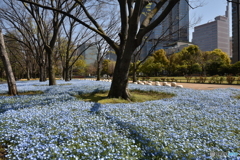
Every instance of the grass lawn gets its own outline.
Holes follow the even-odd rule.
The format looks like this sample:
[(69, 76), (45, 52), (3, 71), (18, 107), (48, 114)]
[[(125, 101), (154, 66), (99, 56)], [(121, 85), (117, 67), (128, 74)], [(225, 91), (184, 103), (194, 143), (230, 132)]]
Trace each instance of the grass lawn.
[(131, 96), (131, 97), (129, 101), (128, 100), (113, 98), (107, 98), (108, 92), (101, 92), (84, 94), (76, 95), (76, 97), (85, 101), (97, 102), (102, 104), (109, 103), (127, 103), (138, 102), (142, 102), (154, 100), (158, 100), (166, 98), (170, 98), (174, 96), (174, 94), (166, 93), (162, 92), (146, 91), (136, 90), (132, 90), (131, 92), (130, 90)]
[[(18, 95), (31, 95), (42, 94), (45, 92), (41, 91), (28, 91), (26, 92), (18, 92)], [(6, 93), (0, 93), (0, 96), (10, 96)]]

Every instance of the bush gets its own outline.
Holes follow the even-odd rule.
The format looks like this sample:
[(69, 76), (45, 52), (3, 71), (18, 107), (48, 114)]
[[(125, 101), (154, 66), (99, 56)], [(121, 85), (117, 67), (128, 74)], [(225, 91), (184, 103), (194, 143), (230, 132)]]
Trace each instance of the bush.
[(154, 81), (159, 81), (159, 79), (158, 78), (154, 78)]
[(224, 77), (220, 77), (220, 83), (221, 85), (224, 80)]
[(206, 76), (202, 76), (198, 77), (195, 77), (195, 82), (198, 83), (205, 83), (206, 79), (207, 79)]
[(219, 75), (214, 75), (214, 77), (213, 75), (209, 81), (209, 83), (223, 84), (221, 83), (224, 81), (224, 77), (219, 77)]
[(166, 78), (162, 77), (164, 78), (161, 78), (161, 81), (164, 82)]
[(187, 81), (188, 84), (191, 80), (192, 76), (185, 76), (185, 77)]
[(235, 81), (235, 77), (231, 76), (233, 75), (228, 75), (226, 79), (228, 83), (229, 84), (231, 84)]
[(238, 85), (239, 83), (240, 85), (240, 77), (237, 77), (237, 81), (236, 79)]
[(171, 78), (172, 83), (173, 82), (177, 82), (177, 81), (175, 78)]

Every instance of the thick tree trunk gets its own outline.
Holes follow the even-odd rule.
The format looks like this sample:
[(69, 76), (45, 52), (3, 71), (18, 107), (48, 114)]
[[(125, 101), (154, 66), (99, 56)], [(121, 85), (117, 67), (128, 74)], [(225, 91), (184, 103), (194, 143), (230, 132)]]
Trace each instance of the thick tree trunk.
[[(124, 58), (121, 59), (117, 58), (116, 65), (114, 71), (112, 83), (110, 89), (108, 96), (110, 98), (119, 98), (128, 99), (130, 98), (130, 94), (127, 88), (128, 84), (128, 78), (129, 70), (131, 59), (131, 49), (128, 50), (126, 51), (125, 56), (121, 56)], [(127, 51), (128, 51), (130, 52), (128, 54)]]
[(48, 65), (49, 69), (48, 67), (49, 77), (49, 85), (56, 85), (55, 73), (53, 59), (53, 51), (52, 53), (51, 49), (47, 48), (46, 51), (47, 51), (48, 59)]
[(1, 29), (0, 30), (0, 47), (1, 57), (3, 62), (7, 77), (8, 87), (8, 92), (9, 90), (8, 94), (11, 95), (15, 95), (19, 94), (17, 92), (17, 88), (16, 83), (12, 69), (8, 56), (7, 52), (6, 51), (4, 40)]

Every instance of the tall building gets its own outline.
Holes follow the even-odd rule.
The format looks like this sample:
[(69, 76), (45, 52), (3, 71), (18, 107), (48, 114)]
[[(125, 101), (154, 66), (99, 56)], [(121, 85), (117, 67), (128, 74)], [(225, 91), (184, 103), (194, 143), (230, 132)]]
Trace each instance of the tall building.
[(92, 65), (96, 62), (97, 58), (97, 52), (98, 54), (97, 47), (96, 45), (92, 45), (89, 43), (85, 43), (87, 44), (83, 44), (79, 49), (79, 53), (81, 53), (84, 57), (84, 59), (87, 65)]
[[(189, 40), (189, 6), (188, 1), (190, 0), (180, 0), (174, 7), (167, 17), (164, 20), (164, 21), (155, 28), (153, 30), (148, 40), (145, 44), (145, 45), (142, 49), (142, 53), (141, 58), (145, 57), (154, 45), (157, 44), (156, 48), (151, 52), (153, 52), (156, 50), (161, 49), (168, 44), (171, 44), (180, 41), (184, 42), (188, 42)], [(143, 13), (142, 19), (144, 19), (146, 14), (153, 9), (155, 4), (150, 2)], [(159, 15), (161, 14), (162, 10), (160, 10), (158, 14), (155, 18)], [(161, 38), (160, 42), (157, 41)]]
[(161, 30), (160, 35), (156, 35), (155, 39), (162, 35), (164, 35), (165, 39), (166, 40), (162, 43), (166, 43), (164, 44), (176, 42), (178, 41), (187, 42), (189, 41), (189, 7), (188, 0), (180, 0), (174, 7), (167, 17), (165, 19), (161, 25)]
[(239, 22), (240, 15), (239, 11), (240, 5), (240, 0), (232, 0), (232, 53), (233, 51), (232, 56), (232, 63), (234, 63), (238, 61), (240, 61), (240, 23), (239, 25), (240, 21)]
[(199, 26), (194, 27), (194, 29), (192, 43), (198, 45), (201, 50), (204, 51), (211, 51), (218, 48), (225, 52), (230, 56), (231, 55), (230, 48), (229, 26), (229, 21), (227, 15), (225, 16), (217, 16), (214, 21), (203, 24)]

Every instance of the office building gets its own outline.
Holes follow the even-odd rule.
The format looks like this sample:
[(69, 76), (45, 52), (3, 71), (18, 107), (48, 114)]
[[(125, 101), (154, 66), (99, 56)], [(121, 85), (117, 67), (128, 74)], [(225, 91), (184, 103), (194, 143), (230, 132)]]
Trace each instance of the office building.
[(199, 48), (203, 51), (211, 51), (218, 48), (225, 52), (230, 56), (231, 55), (230, 48), (229, 26), (229, 21), (227, 13), (226, 16), (217, 16), (214, 21), (203, 24), (194, 28), (192, 43), (199, 46)]
[(165, 45), (164, 47), (163, 45), (163, 48), (165, 51), (167, 55), (169, 55), (180, 52), (182, 49), (191, 45), (193, 45), (192, 43), (186, 42), (173, 42), (175, 43)]
[(163, 33), (165, 41), (163, 42), (164, 44), (178, 42), (176, 41), (187, 42), (189, 41), (189, 7), (188, 0), (187, 1), (183, 0), (180, 0), (174, 7), (167, 17), (165, 19), (161, 25), (162, 29), (161, 27), (162, 31), (161, 30), (160, 35), (158, 35), (154, 38), (158, 38)]
[[(153, 30), (147, 41), (142, 49), (141, 58), (141, 59), (145, 57), (150, 52), (148, 51), (153, 52), (157, 50), (161, 49), (168, 44), (170, 44), (181, 41), (182, 42), (188, 42), (189, 40), (189, 7), (188, 0), (180, 0), (174, 7), (167, 17), (164, 20), (164, 21), (155, 28)], [(142, 19), (144, 19), (148, 12), (152, 10), (154, 7), (154, 3), (149, 3), (144, 12), (143, 11)], [(157, 16), (154, 17), (157, 17), (161, 14), (162, 10), (160, 10)], [(156, 45), (156, 47), (155, 48), (151, 50), (151, 48)]]
[(95, 45), (89, 44), (91, 43), (85, 43), (87, 44), (83, 44), (79, 49), (79, 53), (82, 54), (87, 65), (92, 65), (96, 62), (97, 58), (97, 52), (98, 54), (97, 46)]
[(239, 11), (240, 5), (240, 0), (232, 0), (232, 53), (233, 51), (232, 56), (232, 63), (234, 63), (240, 61), (240, 26), (239, 22), (240, 23), (239, 19), (240, 15)]

